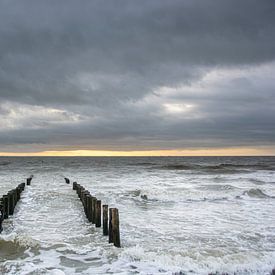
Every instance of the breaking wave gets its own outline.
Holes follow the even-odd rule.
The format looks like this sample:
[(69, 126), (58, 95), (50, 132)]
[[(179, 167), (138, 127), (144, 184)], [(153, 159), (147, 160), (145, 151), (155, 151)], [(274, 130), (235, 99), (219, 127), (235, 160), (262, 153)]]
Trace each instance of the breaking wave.
[(159, 165), (151, 166), (150, 169), (171, 170), (179, 170), (188, 171), (193, 170), (197, 172), (208, 173), (240, 173), (244, 173), (251, 172), (257, 170), (273, 170), (273, 168), (268, 166), (269, 165), (257, 164), (253, 165), (247, 164), (229, 164), (221, 163), (223, 164), (213, 165), (189, 164), (175, 164)]
[(197, 188), (197, 189), (201, 189), (213, 191), (218, 191), (233, 190), (237, 188), (231, 185), (217, 185), (211, 184), (213, 185), (202, 185)]
[(1, 163), (0, 161), (0, 166), (6, 166), (12, 163), (7, 161), (2, 161)]
[(9, 252), (9, 254), (11, 254), (20, 251), (24, 251), (25, 249), (32, 248), (38, 248), (40, 247), (39, 242), (33, 239), (29, 236), (25, 235), (19, 235), (15, 233), (12, 233), (8, 235), (1, 235), (0, 238), (0, 244), (1, 250), (5, 251), (5, 253)]
[(242, 193), (244, 194), (242, 195), (246, 195), (253, 198), (275, 198), (272, 196), (270, 196), (266, 194), (260, 189), (251, 189)]

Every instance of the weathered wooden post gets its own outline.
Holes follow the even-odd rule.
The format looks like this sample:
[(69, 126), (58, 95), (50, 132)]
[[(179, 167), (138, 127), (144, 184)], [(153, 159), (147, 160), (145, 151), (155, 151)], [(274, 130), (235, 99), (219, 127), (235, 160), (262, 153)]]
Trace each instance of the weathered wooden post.
[(17, 194), (16, 189), (13, 189), (12, 191), (13, 195), (14, 205), (14, 210), (17, 203)]
[(77, 184), (75, 186), (76, 189), (75, 190), (78, 196), (80, 186), (81, 185)]
[(113, 214), (112, 209), (114, 208), (109, 208), (109, 243), (113, 243), (113, 237), (112, 222), (112, 212)]
[(77, 187), (77, 182), (73, 182), (73, 190), (78, 190), (76, 189)]
[(24, 192), (25, 187), (25, 183), (24, 182), (20, 184), (19, 185), (20, 189), (20, 193), (22, 193), (23, 190)]
[(121, 247), (120, 241), (120, 237), (119, 222), (119, 213), (117, 208), (113, 208), (112, 211), (112, 224), (113, 238), (114, 246), (119, 247)]
[(92, 215), (91, 220), (92, 218), (92, 224), (95, 224), (96, 222), (96, 201), (97, 201), (96, 197), (92, 197)]
[(78, 185), (77, 190), (77, 194), (80, 199), (81, 187), (82, 189), (81, 185)]
[(110, 208), (109, 211), (109, 243), (114, 243), (114, 246), (119, 247), (120, 247), (120, 239), (119, 222), (119, 216), (118, 209), (116, 208)]
[(103, 235), (107, 236), (108, 234), (108, 205), (103, 205)]
[(14, 211), (14, 196), (12, 191), (10, 191), (8, 192), (9, 204), (9, 215), (13, 215)]
[(27, 185), (31, 185), (31, 182), (32, 178), (27, 178), (27, 182), (26, 180)]
[(3, 201), (4, 215), (4, 219), (8, 219), (9, 213), (9, 196), (7, 195), (3, 195)]
[(88, 217), (89, 214), (88, 213), (88, 198), (90, 195), (89, 191), (86, 190), (84, 193), (84, 209), (87, 219)]
[(87, 217), (89, 222), (92, 222), (92, 196), (89, 194), (87, 197)]
[(21, 193), (20, 185), (18, 185), (16, 189), (17, 199), (17, 201), (19, 201), (21, 196), (20, 197)]
[(101, 227), (101, 200), (97, 200), (96, 203), (96, 221), (95, 223), (96, 227)]
[(3, 200), (1, 197), (0, 202), (0, 234), (3, 230), (2, 225), (2, 223), (4, 219), (4, 209), (3, 204)]
[(81, 193), (84, 189), (85, 190), (83, 186), (80, 185), (78, 192), (78, 195), (81, 201)]
[(84, 207), (84, 197), (85, 189), (81, 189), (80, 198), (81, 201)]

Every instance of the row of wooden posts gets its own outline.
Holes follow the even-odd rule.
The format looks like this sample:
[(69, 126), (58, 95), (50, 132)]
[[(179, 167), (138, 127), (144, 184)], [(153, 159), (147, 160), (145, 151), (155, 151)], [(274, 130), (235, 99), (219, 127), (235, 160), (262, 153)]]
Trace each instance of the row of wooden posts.
[(12, 215), (14, 214), (14, 210), (17, 203), (20, 200), (22, 191), (25, 189), (25, 183), (21, 183), (15, 188), (11, 190), (5, 195), (2, 196), (2, 198), (0, 198), (0, 233), (1, 233), (3, 229), (2, 227), (2, 223), (4, 219), (8, 219), (10, 215)]
[(110, 208), (108, 212), (108, 205), (102, 205), (101, 209), (101, 200), (99, 200), (95, 197), (91, 195), (89, 191), (79, 184), (75, 182), (73, 184), (73, 190), (77, 190), (76, 191), (83, 205), (86, 216), (89, 222), (93, 223), (97, 227), (101, 227), (101, 220), (103, 227), (103, 235), (109, 236), (109, 243), (114, 243), (114, 246), (119, 247), (121, 246), (120, 242), (119, 219), (119, 213), (117, 208)]

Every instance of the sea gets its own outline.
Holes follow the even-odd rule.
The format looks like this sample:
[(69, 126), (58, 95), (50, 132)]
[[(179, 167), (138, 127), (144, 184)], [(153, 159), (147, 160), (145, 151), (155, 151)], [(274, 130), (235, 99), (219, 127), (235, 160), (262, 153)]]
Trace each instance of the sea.
[[(30, 186), (26, 186), (12, 216), (3, 222), (3, 231), (0, 235), (0, 274), (55, 274), (173, 274), (177, 275), (192, 274), (225, 274), (244, 275), (251, 274), (268, 275), (275, 267), (275, 157), (0, 157), (0, 197), (32, 175), (33, 179)], [(95, 228), (86, 218), (80, 201), (72, 187), (74, 180), (82, 185), (105, 204), (119, 209), (121, 248), (114, 247), (102, 233), (102, 228)], [(71, 183), (66, 185), (64, 177), (70, 178)]]

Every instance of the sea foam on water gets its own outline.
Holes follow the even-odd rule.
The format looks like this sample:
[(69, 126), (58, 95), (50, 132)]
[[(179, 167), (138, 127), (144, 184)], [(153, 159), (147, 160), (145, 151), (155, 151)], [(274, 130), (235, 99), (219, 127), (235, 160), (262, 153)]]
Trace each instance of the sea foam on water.
[[(31, 157), (29, 158), (0, 158), (1, 196), (31, 174), (35, 176), (30, 186), (22, 193), (22, 197), (15, 210), (14, 216), (3, 224), (4, 230), (0, 236), (0, 273), (7, 274), (104, 274), (109, 273), (118, 274), (206, 274), (214, 272), (243, 275), (252, 274), (269, 274), (275, 266), (275, 188), (274, 180), (275, 172), (275, 157), (227, 158), (204, 157), (162, 158), (47, 158)], [(121, 242), (123, 247), (118, 249), (109, 244), (102, 235), (102, 229), (94, 228), (86, 219), (80, 202), (72, 190), (72, 186), (64, 182), (64, 177), (80, 183), (108, 205), (118, 207), (120, 211)]]

